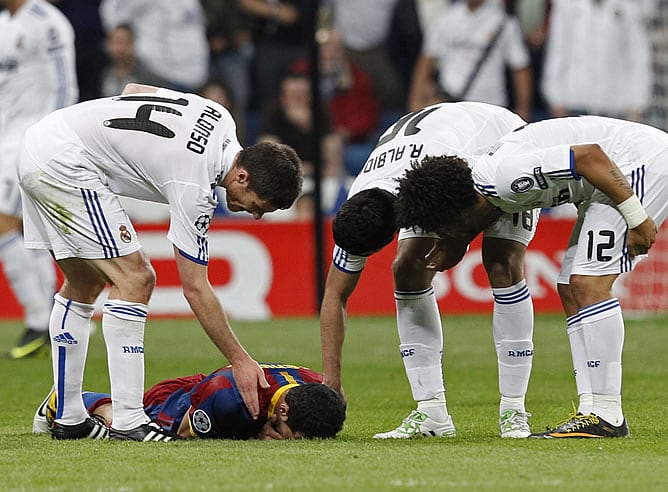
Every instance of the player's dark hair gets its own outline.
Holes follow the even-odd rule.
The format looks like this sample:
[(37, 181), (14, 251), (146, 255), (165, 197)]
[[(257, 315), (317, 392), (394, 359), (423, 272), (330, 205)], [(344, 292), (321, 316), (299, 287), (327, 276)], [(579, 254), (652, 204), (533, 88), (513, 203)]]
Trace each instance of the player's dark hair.
[(238, 165), (247, 170), (249, 174), (248, 189), (256, 193), (260, 199), (265, 200), (276, 207), (282, 209), (287, 209), (292, 205), (301, 192), (303, 181), (303, 173), (300, 159), (295, 150), (288, 145), (270, 142), (262, 142), (246, 148), (241, 151), (238, 160)]
[(392, 241), (397, 229), (395, 221), (395, 207), (396, 197), (390, 192), (377, 188), (372, 188), (358, 193), (346, 200), (337, 213), (333, 222), (333, 234), (335, 243), (347, 252), (356, 255), (370, 254), (379, 250)]
[(346, 405), (342, 398), (331, 388), (321, 383), (306, 383), (290, 389), (286, 394), (285, 401), (289, 407), (287, 420), (286, 424), (295, 432), (300, 432), (304, 438), (333, 438), (342, 428), (345, 419)]
[(477, 197), (470, 168), (464, 159), (451, 155), (428, 156), (423, 159), (420, 164), (415, 164), (406, 172), (405, 176), (399, 179), (399, 191), (397, 203), (397, 222), (400, 227), (418, 226), (427, 231), (438, 232), (439, 228), (449, 225), (457, 221), (462, 212), (475, 204)]

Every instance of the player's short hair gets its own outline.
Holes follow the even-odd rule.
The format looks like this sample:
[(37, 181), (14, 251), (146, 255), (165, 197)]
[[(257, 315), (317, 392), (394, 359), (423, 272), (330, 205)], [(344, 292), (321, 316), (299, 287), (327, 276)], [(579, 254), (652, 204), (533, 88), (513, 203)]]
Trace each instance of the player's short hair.
[(255, 192), (261, 200), (265, 200), (276, 207), (282, 209), (287, 209), (293, 204), (301, 192), (303, 181), (303, 173), (301, 161), (295, 150), (288, 145), (270, 142), (262, 142), (241, 150), (237, 163), (241, 167), (247, 170), (249, 174), (248, 189)]
[(399, 181), (399, 190), (397, 204), (397, 222), (400, 227), (407, 227), (418, 226), (427, 231), (438, 233), (439, 229), (457, 222), (463, 212), (474, 205), (477, 198), (470, 167), (464, 159), (453, 155), (426, 156), (419, 164), (414, 164)]
[(390, 192), (377, 188), (371, 188), (360, 192), (347, 199), (338, 211), (333, 222), (333, 235), (336, 244), (350, 254), (359, 255), (368, 255), (381, 249), (391, 242), (398, 229), (395, 220), (395, 209), (396, 197)]
[(304, 438), (310, 439), (315, 438), (333, 438), (342, 429), (346, 411), (346, 404), (339, 394), (329, 387), (323, 384), (313, 382), (299, 385), (290, 389), (286, 394), (285, 400), (289, 408), (286, 423), (294, 432), (300, 432)]

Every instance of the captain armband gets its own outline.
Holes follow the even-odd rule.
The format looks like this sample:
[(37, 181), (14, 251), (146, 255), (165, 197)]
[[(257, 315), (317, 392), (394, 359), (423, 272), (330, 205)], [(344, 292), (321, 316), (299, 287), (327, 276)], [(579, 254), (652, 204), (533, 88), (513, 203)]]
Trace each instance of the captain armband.
[(636, 228), (638, 226), (648, 218), (648, 216), (638, 197), (634, 194), (627, 199), (617, 205), (617, 208), (624, 218), (630, 229)]

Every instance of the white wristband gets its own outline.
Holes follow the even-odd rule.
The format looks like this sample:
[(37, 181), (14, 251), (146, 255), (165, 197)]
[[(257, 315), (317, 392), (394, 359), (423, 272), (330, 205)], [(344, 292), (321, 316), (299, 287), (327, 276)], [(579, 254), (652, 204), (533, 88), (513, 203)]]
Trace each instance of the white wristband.
[(638, 226), (648, 218), (648, 216), (638, 197), (635, 194), (624, 201), (617, 205), (617, 209), (622, 215), (627, 223), (629, 228), (632, 229)]

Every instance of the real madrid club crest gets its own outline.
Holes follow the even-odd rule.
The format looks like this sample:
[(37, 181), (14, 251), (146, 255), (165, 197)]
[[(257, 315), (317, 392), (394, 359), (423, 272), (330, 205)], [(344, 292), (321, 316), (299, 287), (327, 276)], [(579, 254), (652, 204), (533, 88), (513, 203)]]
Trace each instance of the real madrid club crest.
[(197, 230), (202, 234), (207, 234), (211, 221), (211, 215), (201, 214), (196, 220), (194, 224)]
[(130, 243), (132, 240), (132, 235), (131, 233), (125, 225), (121, 225), (119, 228), (119, 235), (122, 242), (126, 243)]

